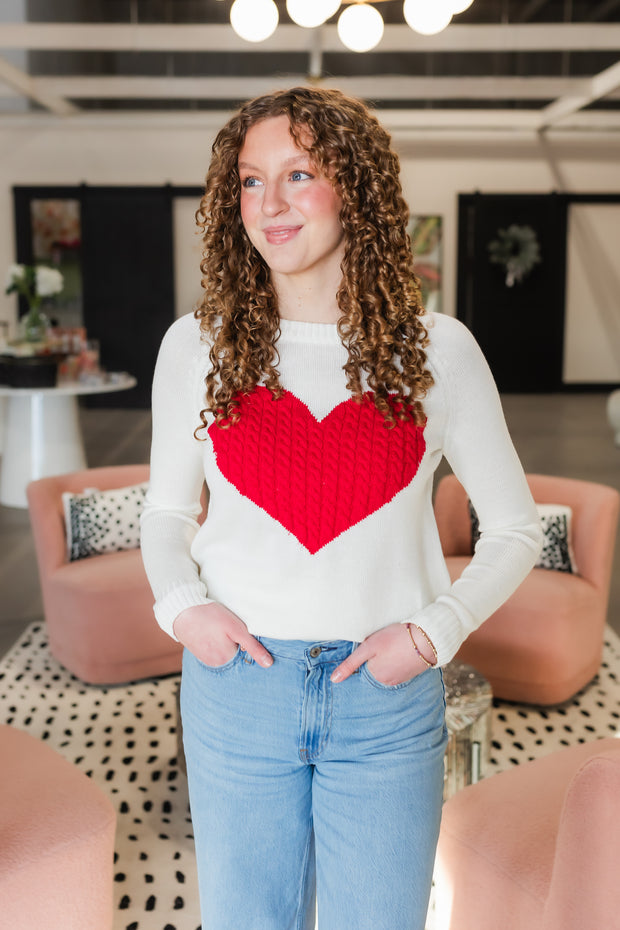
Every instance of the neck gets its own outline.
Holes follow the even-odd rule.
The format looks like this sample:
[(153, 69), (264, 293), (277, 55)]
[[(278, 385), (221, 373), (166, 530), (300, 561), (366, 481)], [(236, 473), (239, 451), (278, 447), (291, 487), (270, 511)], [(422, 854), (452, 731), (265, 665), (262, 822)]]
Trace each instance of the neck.
[(337, 322), (341, 315), (336, 296), (341, 279), (340, 271), (337, 280), (313, 281), (299, 281), (288, 275), (274, 275), (274, 284), (278, 300), (278, 309), (280, 318), (302, 322), (333, 323)]

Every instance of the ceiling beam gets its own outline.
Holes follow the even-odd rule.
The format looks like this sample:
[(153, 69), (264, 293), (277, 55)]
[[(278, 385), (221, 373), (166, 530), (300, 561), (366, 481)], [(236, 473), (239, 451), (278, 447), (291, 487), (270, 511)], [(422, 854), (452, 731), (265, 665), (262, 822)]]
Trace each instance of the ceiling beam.
[(540, 131), (544, 131), (553, 125), (582, 109), (595, 101), (613, 93), (620, 85), (620, 61), (616, 63), (593, 77), (582, 82), (580, 88), (570, 91), (547, 106), (540, 112), (538, 127)]
[[(562, 97), (571, 98), (583, 93), (583, 78), (507, 77), (413, 77), (405, 75), (335, 76), (320, 80), (321, 86), (336, 87), (349, 94), (370, 100), (407, 100), (411, 101), (444, 100), (553, 100)], [(281, 77), (272, 76), (172, 77), (105, 76), (46, 76), (33, 79), (33, 84), (41, 92), (72, 99), (137, 99), (236, 100), (294, 85), (309, 83), (305, 74), (289, 74)]]
[[(526, 110), (407, 110), (377, 109), (383, 125), (398, 139), (416, 144), (419, 140), (431, 138), (441, 140), (468, 138), (472, 140), (509, 140), (524, 139), (533, 142), (540, 138), (536, 127), (537, 112)], [(63, 132), (121, 129), (129, 132), (195, 130), (201, 134), (218, 131), (229, 116), (227, 111), (190, 110), (173, 112), (137, 111), (84, 111), (59, 124), (56, 118), (48, 113), (8, 114), (0, 121), (1, 127), (27, 131), (62, 128)], [(616, 151), (620, 145), (620, 113), (616, 111), (589, 111), (575, 113), (560, 125), (551, 127), (551, 131), (545, 137), (551, 140), (587, 140), (589, 146), (606, 144)]]
[(58, 116), (66, 117), (78, 113), (79, 109), (62, 97), (46, 90), (44, 86), (39, 86), (38, 82), (22, 70), (0, 57), (0, 80), (8, 85), (22, 96), (29, 98)]
[[(280, 25), (274, 34), (263, 43), (249, 43), (238, 37), (228, 24), (143, 24), (1, 23), (0, 28), (0, 48), (40, 50), (139, 52), (154, 51), (232, 52), (311, 52), (315, 40), (314, 31), (288, 24)], [(617, 50), (620, 46), (620, 24), (580, 23), (522, 24), (484, 25), (453, 24), (435, 36), (422, 36), (405, 25), (386, 25), (384, 35), (376, 51), (426, 52), (449, 51), (473, 52), (488, 51), (552, 51)], [(336, 26), (320, 27), (322, 51), (348, 53), (338, 38)]]
[[(375, 109), (383, 125), (397, 138), (409, 138), (408, 133), (412, 133), (411, 141), (415, 142), (417, 132), (434, 135), (438, 138), (459, 138), (461, 134), (482, 134), (487, 138), (528, 138), (531, 142), (540, 137), (537, 124), (539, 115), (537, 111), (512, 109), (392, 109), (388, 106)], [(229, 114), (227, 110), (127, 111), (93, 111), (84, 110), (67, 120), (60, 122), (51, 114), (42, 111), (18, 114), (12, 113), (4, 115), (0, 120), (0, 127), (30, 131), (61, 128), (63, 132), (120, 129), (131, 131), (170, 131), (178, 129), (215, 133), (225, 122)], [(560, 123), (551, 127), (545, 137), (551, 140), (574, 138), (588, 141), (589, 146), (603, 141), (617, 150), (620, 146), (620, 112), (616, 110), (598, 110), (573, 113)]]

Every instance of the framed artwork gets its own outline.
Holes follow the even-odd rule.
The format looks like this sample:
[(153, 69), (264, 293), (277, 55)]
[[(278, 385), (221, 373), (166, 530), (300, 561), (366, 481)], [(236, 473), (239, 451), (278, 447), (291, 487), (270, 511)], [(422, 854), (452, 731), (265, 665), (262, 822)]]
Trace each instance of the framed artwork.
[(81, 207), (79, 199), (65, 198), (40, 198), (33, 197), (30, 201), (30, 218), (32, 259), (35, 263), (48, 264), (60, 271), (63, 276), (63, 291), (55, 300), (49, 315), (57, 320), (57, 324), (67, 327), (79, 327), (83, 325), (83, 303), (81, 253)]
[(429, 311), (442, 312), (442, 216), (416, 215), (410, 218), (409, 231), (414, 257), (414, 268), (421, 285), (423, 306)]

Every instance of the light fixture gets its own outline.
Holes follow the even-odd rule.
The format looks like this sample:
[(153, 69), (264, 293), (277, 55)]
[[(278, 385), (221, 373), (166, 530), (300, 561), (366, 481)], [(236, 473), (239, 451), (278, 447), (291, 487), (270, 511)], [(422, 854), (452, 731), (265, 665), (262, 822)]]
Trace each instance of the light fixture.
[[(378, 45), (384, 33), (384, 24), (382, 16), (372, 3), (393, 2), (397, 0), (286, 0), (286, 8), (289, 16), (294, 23), (305, 28), (315, 29), (334, 16), (342, 4), (347, 6), (338, 19), (337, 30), (340, 40), (348, 49), (358, 52), (369, 51)], [(280, 20), (275, 0), (234, 0), (230, 12), (230, 20), (234, 30), (242, 38), (251, 42), (261, 42), (273, 34)], [(433, 35), (446, 28), (454, 15), (462, 13), (472, 5), (473, 0), (404, 0), (402, 9), (405, 20), (412, 30), (425, 35)]]
[(336, 13), (340, 5), (341, 0), (312, 0), (312, 3), (307, 0), (286, 0), (286, 9), (291, 19), (297, 24), (306, 28), (314, 28), (320, 26)]
[(230, 13), (230, 22), (235, 32), (242, 38), (251, 42), (259, 42), (263, 41), (273, 34), (278, 24), (279, 18), (278, 10), (273, 0), (234, 0)]
[(450, 4), (452, 11), (452, 15), (456, 15), (462, 13), (472, 5), (473, 0), (453, 0)]
[(450, 23), (453, 13), (453, 5), (447, 0), (434, 0), (430, 2), (426, 0), (405, 0), (403, 8), (404, 17), (408, 25), (415, 31), (424, 35), (431, 35), (440, 32)]
[(372, 6), (364, 2), (360, 2), (350, 6), (340, 15), (337, 25), (338, 36), (346, 47), (353, 51), (360, 52), (368, 51), (376, 46), (381, 40), (384, 30), (384, 23), (380, 13)]

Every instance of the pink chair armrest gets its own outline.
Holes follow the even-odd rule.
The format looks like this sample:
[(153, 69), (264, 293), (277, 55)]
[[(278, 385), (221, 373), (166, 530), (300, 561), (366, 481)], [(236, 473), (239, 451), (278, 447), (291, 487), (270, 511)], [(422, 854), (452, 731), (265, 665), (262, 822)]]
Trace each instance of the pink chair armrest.
[(601, 752), (584, 763), (574, 776), (565, 797), (558, 833), (550, 888), (544, 912), (543, 930), (583, 930), (587, 927), (612, 927), (617, 924), (620, 913), (620, 883), (618, 879), (618, 865), (620, 856), (620, 742), (617, 747)]

